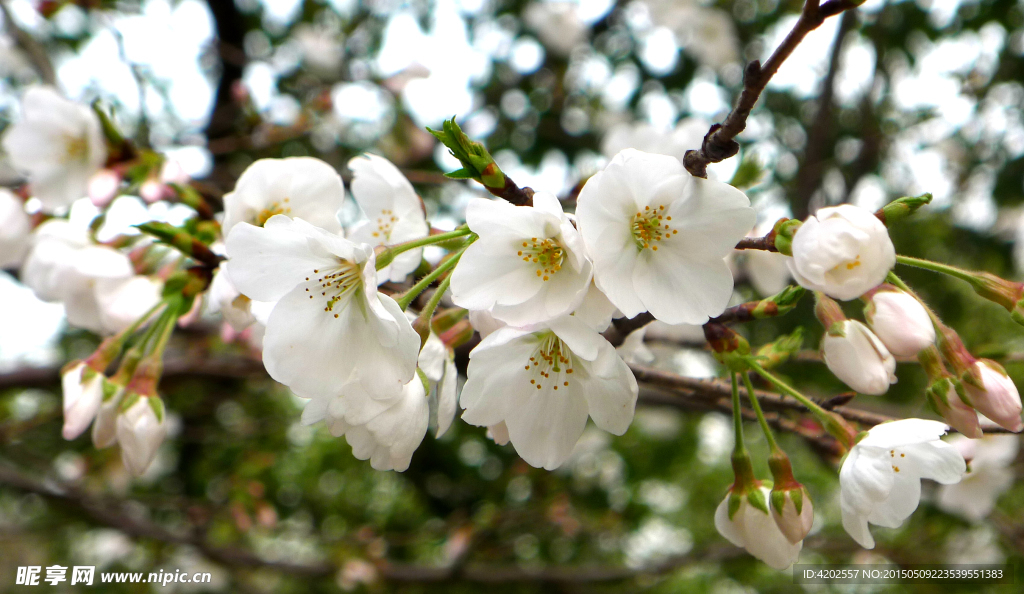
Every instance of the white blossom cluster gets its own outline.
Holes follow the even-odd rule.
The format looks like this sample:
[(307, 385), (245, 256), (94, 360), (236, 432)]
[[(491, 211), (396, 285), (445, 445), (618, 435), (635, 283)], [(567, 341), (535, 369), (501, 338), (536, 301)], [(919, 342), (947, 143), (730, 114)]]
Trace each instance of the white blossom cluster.
[[(347, 198), (345, 184), (335, 168), (315, 158), (264, 159), (252, 163), (225, 197), (218, 239), (208, 249), (227, 257), (199, 289), (209, 311), (220, 313), (233, 332), (251, 333), (269, 375), (308, 401), (301, 417), (305, 425), (321, 421), (375, 469), (404, 471), (430, 428), (440, 437), (459, 413), (468, 424), (485, 427), (498, 443), (510, 443), (529, 464), (553, 470), (566, 462), (589, 419), (608, 433), (622, 435), (632, 423), (639, 388), (629, 365), (602, 335), (615, 320), (645, 313), (664, 323), (702, 325), (723, 313), (733, 294), (734, 280), (727, 258), (755, 226), (755, 214), (745, 193), (727, 184), (690, 175), (676, 157), (625, 148), (584, 184), (573, 214), (552, 194), (537, 191), (525, 207), (497, 199), (473, 198), (466, 210), (466, 224), (446, 234), (432, 229), (412, 184), (391, 161), (369, 154), (351, 159), (349, 189), (364, 218), (345, 228), (338, 218)], [(68, 365), (63, 375), (65, 439), (74, 439), (91, 426), (96, 447), (120, 443), (125, 464), (135, 475), (146, 471), (167, 433), (166, 413), (155, 389), (166, 340), (194, 303), (179, 259), (151, 261), (147, 243), (99, 242), (92, 230), (62, 217), (74, 201), (86, 197), (103, 206), (120, 190), (121, 174), (105, 166), (109, 149), (97, 114), (43, 87), (26, 92), (21, 119), (3, 136), (2, 147), (29, 182), (23, 195), (0, 190), (0, 266), (19, 269), (20, 279), (42, 299), (63, 303), (70, 324), (109, 337), (92, 358)], [(789, 275), (815, 295), (826, 332), (821, 345), (824, 361), (836, 377), (861, 394), (882, 395), (895, 380), (896, 357), (920, 357), (933, 382), (929, 395), (939, 414), (968, 437), (978, 438), (987, 419), (1013, 432), (1023, 429), (1019, 391), (998, 363), (973, 358), (951, 340), (917, 295), (886, 282), (897, 258), (885, 224), (869, 210), (844, 205), (822, 209), (803, 222), (774, 229)], [(1002, 487), (1007, 448), (986, 455), (988, 445), (954, 446), (939, 439), (949, 428), (939, 421), (908, 419), (879, 425), (854, 440), (840, 472), (843, 526), (860, 545), (874, 547), (868, 524), (897, 528), (918, 506), (923, 477), (945, 484), (939, 504), (974, 519), (988, 512), (997, 489), (955, 488), (966, 472), (964, 449)], [(813, 520), (813, 506), (798, 482), (772, 490), (756, 481), (743, 485), (737, 472), (737, 485), (716, 513), (716, 526), (727, 539), (780, 570), (795, 562)], [(430, 324), (442, 298), (480, 334), (460, 393), (453, 348), (467, 337), (455, 323), (442, 328)], [(165, 167), (138, 188), (148, 201), (162, 200), (182, 178)], [(144, 334), (137, 355), (125, 354), (117, 377), (103, 375), (136, 330)], [(865, 301), (865, 322), (847, 319), (832, 299)], [(423, 247), (440, 244), (450, 252), (435, 268), (425, 265)], [(39, 199), (34, 215), (25, 207), (28, 196)], [(955, 376), (937, 359), (937, 343)], [(440, 283), (428, 301), (426, 287)], [(766, 505), (784, 492), (783, 504)]]

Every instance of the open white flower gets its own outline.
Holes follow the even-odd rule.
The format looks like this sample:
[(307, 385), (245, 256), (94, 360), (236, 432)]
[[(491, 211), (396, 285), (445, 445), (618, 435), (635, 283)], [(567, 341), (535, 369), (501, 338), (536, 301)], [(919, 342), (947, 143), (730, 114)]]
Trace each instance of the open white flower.
[(21, 279), (42, 300), (63, 303), (69, 324), (101, 334), (113, 334), (126, 328), (158, 302), (161, 298), (162, 282), (146, 276), (135, 275), (133, 265), (127, 255), (107, 246), (91, 243), (84, 230), (64, 220), (54, 219), (43, 224), (34, 235), (33, 245), (21, 270)]
[(854, 320), (844, 320), (828, 329), (822, 340), (822, 352), (827, 366), (839, 379), (858, 392), (873, 395), (879, 395), (887, 392), (890, 384), (896, 383), (895, 368), (895, 360), (880, 340), (861, 322)]
[(127, 468), (134, 476), (141, 476), (150, 465), (167, 434), (166, 415), (162, 402), (158, 398), (141, 396), (117, 417), (116, 430), (117, 440), (121, 447), (122, 459)]
[(978, 439), (971, 439), (962, 435), (953, 435), (947, 442), (957, 448), (969, 463), (969, 469), (960, 483), (940, 486), (936, 502), (938, 507), (949, 513), (955, 514), (974, 522), (981, 521), (991, 513), (999, 497), (1010, 488), (1014, 481), (1015, 475), (1009, 466), (1015, 459), (1019, 450), (1020, 438), (1013, 435), (991, 435)]
[(671, 324), (686, 323), (701, 324), (724, 310), (732, 294), (733, 278), (725, 258), (754, 225), (755, 214), (743, 192), (725, 184), (691, 176), (675, 158), (627, 149), (615, 156), (606, 168), (589, 179), (579, 197), (576, 216), (588, 253), (593, 260), (596, 284), (626, 318), (648, 310), (655, 318)]
[(836, 299), (849, 300), (856, 298), (882, 283), (896, 261), (895, 250), (885, 225), (870, 211), (853, 205), (846, 204), (820, 209), (800, 226), (792, 239), (792, 258), (788, 263), (794, 278), (800, 285), (810, 290), (820, 291)]
[(25, 210), (23, 201), (6, 189), (0, 188), (0, 269), (15, 267), (21, 263), (29, 248), (32, 228), (31, 219)]
[(460, 403), (465, 410), (462, 419), (472, 425), (492, 427), (504, 421), (510, 439), (520, 456), (533, 466), (554, 469), (567, 459), (583, 431), (589, 414), (599, 428), (617, 435), (624, 434), (632, 420), (638, 392), (635, 378), (611, 345), (582, 321), (572, 316), (563, 316), (544, 325), (526, 329), (502, 328), (489, 335), (471, 352), (467, 383), (463, 387)]
[(64, 422), (62, 434), (66, 440), (73, 440), (83, 433), (96, 416), (103, 399), (103, 375), (90, 367), (84, 362), (79, 362), (62, 374), (62, 383)]
[(967, 468), (964, 459), (957, 448), (939, 439), (949, 428), (942, 422), (918, 419), (905, 419), (876, 425), (851, 450), (844, 462), (840, 472), (842, 522), (845, 529), (861, 546), (870, 549), (874, 547), (874, 540), (868, 528), (868, 523), (895, 529), (918, 508), (921, 494), (920, 479), (931, 479), (943, 484), (953, 484), (960, 481)]
[(897, 290), (879, 290), (872, 295), (865, 309), (865, 317), (875, 334), (893, 355), (902, 356), (915, 356), (921, 351), (934, 343), (936, 336), (935, 329), (927, 312), (922, 304), (910, 294)]
[(308, 425), (324, 419), (331, 433), (336, 437), (345, 436), (357, 459), (370, 460), (372, 468), (379, 470), (394, 470), (401, 472), (408, 468), (413, 454), (424, 438), (429, 422), (429, 407), (423, 383), (419, 377), (414, 377), (399, 394), (387, 399), (380, 399), (366, 391), (360, 383), (353, 383), (342, 388), (340, 395), (331, 397), (314, 397), (303, 410), (302, 423)]
[(593, 269), (586, 257), (582, 239), (570, 220), (563, 212), (557, 198), (550, 194), (536, 193), (533, 207), (514, 206), (502, 200), (473, 199), (467, 208), (466, 219), (469, 227), (480, 238), (465, 251), (451, 277), (452, 301), (461, 307), (472, 310), (489, 310), (494, 317), (510, 324), (519, 326), (546, 321), (571, 312), (582, 302), (590, 285)]
[(59, 210), (70, 206), (73, 201), (86, 195), (90, 177), (106, 162), (107, 153), (99, 119), (89, 107), (64, 99), (53, 88), (37, 86), (26, 90), (21, 103), (21, 118), (9, 128), (2, 141), (2, 147), (15, 167), (27, 175), (32, 194), (42, 202), (45, 211)]
[(259, 226), (275, 215), (282, 214), (292, 218), (298, 218), (334, 234), (342, 230), (336, 215), (343, 203), (345, 195), (342, 179), (332, 167), (321, 160), (309, 157), (292, 157), (283, 159), (261, 159), (251, 164), (240, 176), (233, 191), (224, 196), (224, 210), (223, 233), (226, 238), (234, 226), (243, 222)]
[(276, 214), (262, 228), (247, 224), (237, 225), (227, 238), (227, 271), (232, 284), (252, 300), (276, 302), (268, 320), (263, 345), (264, 363), (270, 376), (299, 393), (312, 396), (333, 395), (355, 375), (369, 393), (381, 398), (393, 397), (414, 377), (420, 339), (394, 299), (377, 292), (374, 254), (370, 246), (355, 243), (298, 219)]
[[(347, 236), (353, 241), (376, 246), (392, 245), (427, 236), (429, 231), (421, 201), (410, 183), (394, 165), (385, 158), (370, 154), (350, 159), (348, 166), (353, 172), (351, 191), (367, 220), (357, 224), (348, 230)], [(402, 281), (419, 266), (422, 256), (422, 247), (398, 254), (389, 265), (378, 271), (378, 282)]]
[[(715, 525), (720, 534), (736, 546), (744, 548), (752, 555), (777, 570), (786, 569), (796, 561), (802, 548), (802, 539), (792, 544), (778, 526), (772, 514), (752, 505), (745, 496), (731, 519), (729, 513), (730, 493), (720, 504), (715, 513)], [(771, 490), (765, 486), (760, 487), (765, 501), (769, 500)]]

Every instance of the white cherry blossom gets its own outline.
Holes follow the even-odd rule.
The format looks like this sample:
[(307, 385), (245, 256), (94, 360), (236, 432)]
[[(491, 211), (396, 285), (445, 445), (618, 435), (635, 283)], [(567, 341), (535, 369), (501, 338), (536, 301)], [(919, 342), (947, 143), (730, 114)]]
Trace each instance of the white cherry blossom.
[(579, 195), (576, 217), (588, 252), (594, 263), (596, 284), (625, 317), (631, 317), (648, 310), (655, 318), (671, 324), (686, 323), (701, 324), (724, 310), (732, 294), (733, 278), (725, 258), (754, 225), (755, 214), (743, 192), (725, 184), (691, 176), (675, 158), (627, 149), (615, 156), (606, 168), (589, 179)]
[(342, 229), (337, 217), (345, 196), (343, 183), (339, 174), (329, 165), (321, 160), (309, 157), (292, 157), (283, 159), (261, 159), (251, 164), (237, 180), (234, 190), (224, 196), (224, 210), (223, 233), (226, 238), (233, 227), (242, 222), (260, 226), (275, 215), (280, 214), (299, 219), (332, 233), (337, 233)]
[(64, 99), (53, 88), (38, 86), (26, 90), (21, 103), (21, 117), (8, 129), (2, 141), (2, 147), (15, 167), (27, 175), (32, 194), (41, 201), (45, 211), (62, 210), (87, 194), (89, 179), (106, 162), (107, 152), (98, 117), (89, 107)]
[[(352, 241), (377, 246), (392, 245), (428, 236), (429, 226), (426, 221), (422, 202), (410, 183), (394, 165), (386, 159), (371, 153), (349, 160), (348, 166), (353, 172), (351, 192), (367, 220), (359, 223), (349, 229), (347, 235)], [(389, 265), (378, 271), (378, 282), (402, 281), (419, 266), (422, 256), (422, 247), (398, 254)]]
[(457, 389), (458, 379), (458, 372), (455, 365), (454, 354), (435, 333), (431, 331), (419, 354), (418, 363), (420, 370), (433, 386), (436, 397), (436, 430), (435, 437), (441, 437), (450, 427), (457, 411), (458, 403)]
[(263, 345), (264, 363), (270, 376), (299, 393), (311, 396), (332, 395), (356, 376), (369, 394), (382, 398), (394, 397), (414, 377), (420, 339), (394, 299), (377, 291), (374, 253), (369, 245), (355, 243), (298, 219), (276, 214), (261, 227), (248, 224), (238, 224), (227, 237), (227, 271), (230, 279), (240, 292), (253, 300), (276, 302), (267, 322)]
[(638, 392), (635, 378), (611, 345), (582, 321), (572, 316), (563, 316), (544, 325), (523, 329), (509, 327), (500, 329), (489, 335), (471, 352), (467, 381), (461, 393), (460, 404), (465, 410), (462, 419), (473, 425), (491, 427), (504, 422), (511, 442), (521, 457), (533, 466), (554, 469), (567, 459), (583, 431), (589, 414), (599, 428), (617, 435), (624, 434), (632, 420)]
[[(730, 519), (729, 514), (730, 494), (720, 503), (715, 513), (715, 526), (720, 534), (736, 546), (744, 548), (752, 555), (777, 570), (786, 569), (796, 561), (802, 548), (802, 539), (792, 544), (779, 527), (771, 514), (750, 504), (747, 498), (743, 497), (738, 508)], [(770, 496), (770, 489), (764, 486), (760, 488), (766, 502)]]
[(533, 196), (534, 207), (514, 206), (502, 200), (473, 199), (467, 208), (466, 217), (468, 227), (480, 237), (464, 252), (452, 276), (451, 285), (453, 303), (470, 310), (489, 310), (492, 316), (507, 323), (519, 326), (546, 321), (571, 312), (582, 303), (590, 286), (593, 268), (586, 256), (582, 239), (556, 198), (552, 194), (538, 193)]
[(25, 210), (23, 201), (6, 189), (0, 188), (0, 269), (8, 268), (17, 266), (21, 263), (29, 249), (32, 226), (31, 218)]
[(995, 507), (997, 499), (1011, 487), (1016, 476), (1010, 467), (1019, 452), (1020, 438), (1016, 435), (987, 435), (980, 439), (971, 439), (962, 435), (954, 435), (949, 438), (948, 442), (959, 450), (968, 463), (968, 472), (959, 483), (940, 486), (936, 503), (940, 509), (963, 517), (973, 522), (981, 521), (989, 515)]
[(868, 523), (896, 529), (919, 505), (921, 493), (920, 479), (930, 479), (946, 485), (959, 482), (966, 470), (965, 461), (958, 449), (940, 439), (949, 428), (942, 422), (918, 419), (904, 419), (876, 425), (851, 450), (844, 462), (840, 472), (842, 522), (845, 529), (861, 546), (869, 549), (874, 548), (874, 540), (868, 528)]
[(820, 291), (836, 299), (849, 300), (856, 298), (882, 283), (896, 261), (895, 250), (885, 225), (870, 211), (853, 205), (845, 204), (820, 209), (800, 226), (792, 239), (792, 258), (788, 263), (794, 279), (802, 286), (810, 290)]

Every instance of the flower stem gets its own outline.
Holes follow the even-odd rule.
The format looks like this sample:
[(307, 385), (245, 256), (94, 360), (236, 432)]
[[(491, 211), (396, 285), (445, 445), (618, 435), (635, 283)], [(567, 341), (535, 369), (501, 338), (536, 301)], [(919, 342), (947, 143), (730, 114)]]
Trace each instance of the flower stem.
[(777, 453), (780, 449), (768, 424), (758, 400), (748, 373), (743, 373), (742, 376), (752, 407), (755, 412), (759, 423), (768, 443), (771, 453)]
[(823, 409), (817, 404), (802, 394), (762, 367), (754, 360), (748, 358), (748, 363), (753, 370), (770, 382), (783, 392), (791, 396), (797, 400), (812, 412), (818, 419), (829, 414)]
[(811, 412), (826, 431), (834, 437), (844, 446), (848, 449), (852, 447), (856, 433), (850, 425), (839, 415), (826, 410), (763, 368), (752, 358), (748, 358), (747, 362), (752, 369), (783, 392), (791, 396), (802, 404)]
[(742, 427), (742, 419), (737, 377), (737, 373), (732, 373), (731, 376), (733, 413), (735, 444), (734, 449), (734, 457), (737, 455), (746, 455), (746, 450)]
[(424, 246), (431, 245), (466, 236), (473, 233), (467, 226), (463, 225), (450, 232), (433, 235), (429, 235), (425, 237), (390, 246), (378, 255), (376, 262), (376, 269), (380, 270), (389, 265), (394, 259), (394, 257), (406, 251)]
[(963, 280), (973, 285), (976, 284), (976, 278), (972, 273), (952, 266), (932, 261), (901, 255), (896, 256), (897, 263), (941, 273)]
[(407, 309), (410, 303), (431, 284), (441, 276), (455, 267), (468, 245), (472, 243), (472, 238), (462, 249), (425, 276), (407, 291), (398, 297), (396, 301), (403, 310)]

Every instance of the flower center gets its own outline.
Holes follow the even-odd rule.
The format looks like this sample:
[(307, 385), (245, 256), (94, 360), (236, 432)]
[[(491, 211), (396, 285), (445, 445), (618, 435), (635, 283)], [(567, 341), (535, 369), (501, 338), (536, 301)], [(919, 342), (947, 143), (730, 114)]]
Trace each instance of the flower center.
[(287, 215), (291, 213), (290, 198), (286, 197), (280, 203), (275, 201), (271, 203), (257, 214), (256, 221), (257, 226), (263, 226), (269, 218), (279, 214), (285, 214)]
[(900, 462), (900, 460), (906, 457), (905, 453), (899, 452), (894, 449), (890, 450), (890, 454), (892, 461), (891, 465), (894, 472), (899, 473), (900, 469), (898, 465)]
[(532, 371), (530, 383), (540, 390), (546, 385), (553, 384), (553, 390), (557, 391), (560, 387), (565, 388), (570, 385), (569, 376), (574, 373), (572, 352), (559, 338), (552, 333), (548, 333), (546, 337), (540, 341), (537, 349), (525, 367), (525, 371)]
[[(310, 294), (309, 298), (313, 301), (316, 297), (315, 293), (319, 290), (320, 296), (324, 301), (324, 312), (331, 312), (339, 301), (346, 300), (357, 291), (362, 288), (362, 271), (359, 264), (339, 258), (339, 265), (331, 270), (321, 269), (314, 269), (312, 274), (317, 275), (314, 281), (308, 276), (305, 280), (310, 282), (311, 287), (304, 289)], [(334, 317), (338, 318), (339, 314), (335, 312)]]
[(673, 218), (665, 214), (665, 205), (653, 209), (649, 206), (645, 206), (644, 211), (635, 213), (632, 221), (631, 229), (635, 244), (639, 251), (649, 247), (652, 251), (658, 251), (658, 242), (669, 240), (671, 236), (677, 234), (678, 230), (671, 229), (668, 223)]
[(385, 241), (389, 240), (394, 225), (398, 220), (391, 209), (383, 209), (381, 212), (381, 217), (377, 218), (376, 221), (377, 230), (372, 233), (373, 238), (381, 238)]
[(71, 136), (69, 135), (64, 137), (65, 145), (65, 157), (64, 162), (85, 161), (88, 155), (88, 140), (83, 136)]
[(517, 255), (522, 257), (523, 261), (537, 266), (536, 275), (546, 281), (561, 269), (565, 256), (565, 250), (556, 240), (551, 238), (539, 239), (535, 237), (522, 242), (522, 249), (517, 251)]

